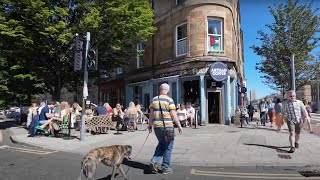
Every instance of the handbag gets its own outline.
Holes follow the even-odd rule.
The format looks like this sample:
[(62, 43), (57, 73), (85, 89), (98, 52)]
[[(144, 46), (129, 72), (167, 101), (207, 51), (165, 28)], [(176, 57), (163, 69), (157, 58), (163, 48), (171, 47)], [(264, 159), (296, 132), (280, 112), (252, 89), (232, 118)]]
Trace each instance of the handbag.
[(167, 127), (166, 128), (165, 123), (163, 119), (163, 114), (159, 98), (160, 94), (158, 97), (159, 106), (161, 114), (161, 118), (163, 123), (164, 129), (164, 141), (166, 141), (166, 142), (174, 139), (175, 133), (174, 128), (172, 127)]

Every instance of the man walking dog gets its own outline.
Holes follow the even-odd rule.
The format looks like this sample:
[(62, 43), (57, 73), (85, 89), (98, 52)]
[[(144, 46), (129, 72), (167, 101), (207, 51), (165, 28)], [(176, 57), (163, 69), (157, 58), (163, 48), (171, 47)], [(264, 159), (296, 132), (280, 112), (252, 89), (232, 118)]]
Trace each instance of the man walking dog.
[(179, 133), (182, 134), (182, 128), (176, 113), (176, 107), (172, 98), (167, 95), (170, 89), (170, 87), (167, 83), (163, 83), (160, 87), (160, 95), (153, 98), (150, 106), (149, 123), (148, 127), (150, 132), (152, 132), (152, 126), (154, 126), (154, 131), (156, 136), (158, 140), (158, 144), (156, 148), (155, 152), (151, 160), (150, 166), (151, 170), (154, 174), (158, 172), (158, 165), (161, 161), (163, 159), (161, 167), (162, 167), (162, 174), (168, 174), (174, 172), (170, 167), (170, 162), (173, 146), (175, 133), (174, 135), (174, 128), (173, 121), (178, 127)]
[(283, 103), (283, 109), (282, 111), (283, 113), (288, 126), (288, 129), (290, 133), (289, 137), (289, 141), (291, 146), (291, 148), (289, 152), (292, 153), (295, 151), (295, 148), (299, 148), (299, 144), (298, 142), (300, 137), (300, 133), (303, 126), (303, 121), (307, 120), (309, 117), (305, 107), (302, 101), (296, 99), (296, 95), (295, 91), (292, 90), (288, 92), (288, 100)]

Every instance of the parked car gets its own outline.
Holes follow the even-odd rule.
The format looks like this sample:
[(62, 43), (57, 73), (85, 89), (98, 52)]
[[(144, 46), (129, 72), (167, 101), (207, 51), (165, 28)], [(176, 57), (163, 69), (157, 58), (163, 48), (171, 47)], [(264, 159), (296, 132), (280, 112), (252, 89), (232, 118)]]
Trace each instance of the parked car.
[(13, 118), (19, 113), (19, 109), (18, 111), (16, 110), (20, 108), (17, 107), (12, 107), (8, 109), (6, 115), (7, 118)]
[(14, 119), (18, 122), (16, 123), (21, 124), (27, 122), (28, 110), (30, 106), (28, 105), (22, 104), (19, 109), (18, 111), (19, 112), (15, 114)]

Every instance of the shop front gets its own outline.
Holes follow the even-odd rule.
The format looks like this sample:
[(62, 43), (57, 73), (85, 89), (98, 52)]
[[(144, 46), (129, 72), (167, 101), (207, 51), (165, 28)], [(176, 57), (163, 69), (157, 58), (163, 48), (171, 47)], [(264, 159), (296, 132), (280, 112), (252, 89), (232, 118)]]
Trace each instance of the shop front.
[(159, 86), (163, 83), (167, 83), (171, 86), (169, 96), (172, 97), (176, 105), (190, 102), (198, 110), (199, 116), (199, 120), (202, 125), (215, 124), (229, 124), (231, 119), (232, 114), (235, 110), (237, 105), (237, 77), (232, 63), (228, 64), (221, 62), (212, 63), (212, 62), (199, 67), (195, 66), (188, 66), (194, 68), (172, 71), (167, 73), (155, 74), (154, 79), (152, 79), (136, 82), (127, 82), (125, 86), (126, 92), (126, 105), (131, 101), (140, 104), (144, 107), (148, 107), (152, 98), (159, 94)]

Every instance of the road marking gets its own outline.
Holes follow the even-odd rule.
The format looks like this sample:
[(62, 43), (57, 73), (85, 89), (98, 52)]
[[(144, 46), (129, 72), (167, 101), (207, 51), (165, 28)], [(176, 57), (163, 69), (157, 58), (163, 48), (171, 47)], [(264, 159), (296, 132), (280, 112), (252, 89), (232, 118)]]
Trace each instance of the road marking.
[(294, 180), (313, 179), (319, 179), (319, 177), (305, 177), (299, 174), (281, 174), (263, 173), (243, 173), (229, 172), (225, 172), (207, 171), (202, 171), (194, 169), (191, 169), (191, 170), (190, 174), (197, 175), (209, 176), (218, 177), (240, 178), (249, 179), (287, 179)]
[(13, 150), (20, 152), (31, 153), (31, 154), (46, 155), (51, 154), (56, 152), (58, 151), (46, 151), (36, 150), (24, 148), (13, 147), (5, 145), (1, 146), (0, 145), (0, 149), (4, 149)]

